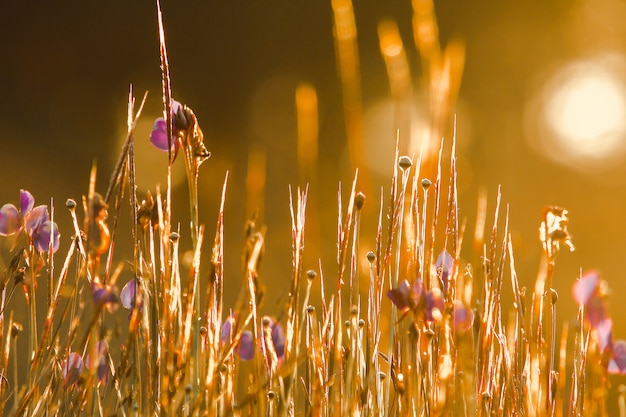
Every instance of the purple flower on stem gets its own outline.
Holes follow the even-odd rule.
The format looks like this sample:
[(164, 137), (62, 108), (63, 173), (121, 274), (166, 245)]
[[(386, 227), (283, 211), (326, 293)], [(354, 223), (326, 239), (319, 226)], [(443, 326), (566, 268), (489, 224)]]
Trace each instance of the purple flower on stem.
[(613, 341), (613, 324), (612, 320), (608, 315), (605, 302), (607, 291), (605, 282), (600, 279), (600, 274), (596, 271), (587, 271), (580, 279), (575, 281), (572, 291), (574, 299), (580, 304), (584, 306), (585, 317), (595, 335), (599, 351), (604, 358), (608, 358), (606, 364), (608, 373), (626, 375), (626, 341), (622, 340)]
[(279, 362), (284, 358), (285, 340), (284, 331), (280, 323), (273, 318), (268, 316), (263, 318), (263, 329), (260, 333), (259, 338), (264, 345), (264, 350), (274, 351), (276, 358)]
[(72, 385), (78, 387), (80, 376), (84, 368), (84, 364), (82, 359), (80, 355), (75, 352), (71, 352), (66, 359), (62, 362), (62, 374), (64, 383), (64, 387), (67, 388)]
[[(255, 348), (252, 331), (244, 330), (241, 334), (240, 338), (233, 351), (244, 361), (251, 360), (254, 356)], [(232, 341), (232, 330), (235, 325), (237, 320), (235, 316), (232, 315), (223, 323), (220, 335), (221, 341), (224, 344), (228, 343)]]
[(0, 235), (4, 236), (8, 236), (14, 234), (19, 228), (20, 218), (19, 213), (16, 207), (12, 204), (4, 204), (0, 209)]
[(474, 319), (474, 313), (472, 309), (465, 306), (462, 301), (458, 300), (454, 300), (453, 304), (454, 310), (454, 328), (457, 333), (464, 333), (472, 327)]
[[(167, 125), (166, 120), (162, 117), (160, 117), (155, 120), (152, 131), (150, 135), (150, 141), (159, 150), (166, 152), (168, 151), (168, 146)], [(178, 101), (172, 100), (172, 109), (173, 131), (171, 145), (171, 151), (176, 152), (180, 144), (176, 137), (175, 131), (184, 129), (186, 126), (184, 116), (184, 114), (181, 120), (182, 105)]]
[(434, 288), (426, 293), (423, 283), (420, 279), (416, 279), (411, 286), (407, 280), (404, 280), (400, 283), (398, 288), (394, 288), (388, 291), (387, 295), (394, 305), (404, 314), (412, 311), (429, 322), (439, 320), (442, 316), (444, 309), (444, 301), (442, 291), (438, 288)]
[(611, 374), (617, 374), (626, 375), (626, 341), (622, 340), (618, 340), (613, 344), (612, 354), (609, 360), (608, 367), (608, 372)]
[(447, 251), (443, 250), (438, 257), (435, 264), (438, 276), (440, 276), (443, 284), (443, 288), (444, 292), (447, 292), (448, 284), (449, 284), (450, 274), (454, 265), (454, 259)]
[(388, 297), (392, 302), (402, 313), (406, 313), (410, 310), (413, 310), (417, 308), (418, 304), (422, 298), (424, 291), (424, 287), (422, 282), (420, 279), (416, 279), (412, 285), (406, 280), (401, 281), (398, 288), (393, 288), (387, 292)]
[(96, 306), (104, 305), (110, 313), (117, 309), (120, 299), (117, 293), (117, 289), (115, 286), (103, 285), (94, 281), (91, 285), (92, 297)]
[(90, 355), (87, 355), (86, 360), (87, 368), (91, 369), (96, 368), (96, 375), (99, 382), (107, 383), (110, 374), (110, 370), (107, 357), (108, 353), (106, 342), (103, 340), (97, 342), (95, 348), (97, 359), (92, 362)]
[(572, 290), (575, 301), (585, 306), (585, 316), (591, 327), (597, 329), (602, 322), (608, 318), (605, 302), (606, 294), (606, 286), (601, 279), (598, 272), (593, 270), (585, 273), (580, 280), (576, 280)]
[(248, 330), (243, 330), (241, 337), (237, 346), (234, 351), (239, 355), (241, 359), (245, 361), (253, 359), (255, 350), (254, 345), (253, 336), (252, 332)]
[(272, 320), (270, 326), (272, 330), (271, 337), (272, 335), (272, 340), (278, 359), (280, 360), (284, 358), (285, 340), (284, 330), (279, 322)]
[(442, 291), (438, 288), (434, 288), (425, 294), (425, 306), (424, 313), (427, 321), (431, 322), (441, 320), (444, 310), (444, 300)]
[(24, 228), (38, 252), (48, 252), (52, 241), (52, 251), (55, 252), (59, 249), (59, 232), (57, 224), (50, 221), (47, 206), (43, 205), (34, 207), (34, 199), (31, 193), (25, 190), (20, 190), (20, 211), (12, 204), (6, 204), (0, 208), (0, 235), (5, 236), (12, 235)]
[(135, 279), (131, 279), (122, 289), (120, 293), (119, 298), (123, 307), (130, 310), (129, 316), (129, 320), (135, 305), (137, 299), (140, 299), (139, 304), (139, 311), (141, 312), (143, 308), (143, 301), (141, 298), (141, 290), (136, 295), (136, 290), (139, 290), (138, 285), (140, 284)]
[(610, 318), (606, 318), (594, 329), (596, 334), (598, 344), (598, 348), (603, 357), (608, 357), (607, 370), (609, 374), (617, 374), (626, 375), (626, 341), (622, 340), (613, 341), (612, 321)]

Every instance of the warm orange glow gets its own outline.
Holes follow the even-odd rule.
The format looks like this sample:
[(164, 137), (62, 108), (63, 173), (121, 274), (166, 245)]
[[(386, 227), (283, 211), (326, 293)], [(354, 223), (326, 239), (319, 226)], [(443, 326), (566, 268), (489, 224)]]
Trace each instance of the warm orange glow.
[(600, 156), (611, 150), (624, 135), (626, 110), (624, 88), (623, 83), (612, 74), (599, 67), (595, 68), (591, 65), (583, 64), (570, 73), (564, 76), (546, 101), (545, 117), (550, 128), (558, 135), (559, 139), (572, 146), (574, 151)]
[(316, 90), (309, 84), (302, 84), (297, 87), (295, 96), (297, 116), (298, 132), (298, 165), (300, 179), (306, 182), (311, 181), (315, 173), (315, 165), (317, 160), (318, 148), (318, 102)]
[(409, 68), (397, 24), (393, 21), (389, 20), (384, 20), (378, 24), (379, 43), (381, 51), (386, 64), (392, 95), (394, 98), (399, 99), (410, 96), (412, 92), (411, 80)]
[(527, 122), (530, 142), (540, 153), (557, 162), (579, 169), (584, 169), (590, 166), (609, 166), (611, 161), (626, 150), (624, 143), (626, 136), (626, 83), (620, 73), (625, 61), (622, 57), (611, 56), (575, 62), (558, 70), (546, 84), (538, 98), (529, 107)]
[(262, 213), (264, 206), (264, 197), (266, 178), (266, 152), (260, 149), (253, 148), (249, 150), (248, 157), (248, 165), (246, 179), (246, 188), (247, 192), (246, 205), (246, 212), (248, 216), (256, 210)]

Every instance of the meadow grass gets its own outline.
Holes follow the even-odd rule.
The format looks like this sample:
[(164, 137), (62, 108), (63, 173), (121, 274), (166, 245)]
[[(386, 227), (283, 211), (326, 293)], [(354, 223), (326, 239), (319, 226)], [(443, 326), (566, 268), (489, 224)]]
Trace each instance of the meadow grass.
[[(336, 263), (307, 271), (304, 261), (308, 196), (312, 189), (290, 190), (292, 270), (288, 300), (272, 317), (260, 314), (266, 294), (261, 265), (266, 230), (253, 215), (246, 224), (239, 297), (234, 305), (224, 305), (224, 208), (228, 177), (224, 181), (214, 236), (208, 236), (198, 214), (198, 174), (209, 157), (194, 111), (172, 100), (164, 26), (159, 10), (159, 32), (168, 179), (164, 189), (138, 197), (135, 180), (134, 133), (147, 96), (137, 103), (131, 88), (128, 101), (128, 135), (104, 195), (97, 194), (94, 169), (83, 201), (67, 200), (65, 211), (51, 205), (49, 217), (70, 216), (74, 230), (63, 232), (69, 247), (58, 253), (53, 237), (41, 246), (39, 230), (31, 225), (31, 208), (22, 204), (11, 230), (2, 223), (12, 258), (3, 275), (0, 322), (0, 414), (39, 416), (68, 415), (303, 416), (531, 416), (626, 415), (623, 389), (614, 404), (609, 404), (609, 373), (624, 373), (622, 341), (614, 341), (603, 301), (606, 292), (597, 274), (581, 276), (573, 288), (580, 307), (576, 326), (557, 332), (558, 296), (552, 286), (557, 256), (562, 249), (572, 249), (567, 209), (546, 207), (537, 243), (544, 248), (534, 289), (521, 288), (517, 278), (507, 207), (498, 191), (493, 213), (487, 213), (483, 197), (471, 244), (477, 254), (474, 265), (461, 258), (467, 221), (459, 216), (455, 134), (413, 157), (400, 155), (398, 143), (389, 186), (377, 202), (360, 191), (362, 173), (357, 172), (346, 193), (339, 187), (336, 241), (322, 243), (337, 246)], [(437, 138), (449, 124), (462, 70), (463, 52), (459, 43), (440, 49), (431, 2), (414, 1), (416, 39), (430, 86), (431, 128)], [(341, 34), (353, 21), (348, 0), (333, 0), (338, 58), (344, 91), (349, 144), (354, 162), (361, 161), (358, 128), (351, 103), (359, 101), (351, 69), (356, 63), (350, 53), (356, 39)], [(182, 159), (186, 168), (190, 213), (190, 230), (181, 232), (172, 219), (171, 166)], [(382, 52), (387, 62), (392, 90), (401, 96), (402, 74), (388, 49), (399, 42), (392, 22), (380, 26)], [(132, 258), (119, 259), (115, 251), (120, 217), (129, 210), (132, 221)], [(21, 291), (28, 301), (28, 323), (15, 322), (12, 309)], [(373, 230), (362, 226), (363, 205), (378, 205), (378, 219)], [(188, 267), (182, 265), (180, 239), (182, 233), (190, 233), (193, 257)], [(117, 281), (123, 270), (131, 270), (134, 278), (123, 285)], [(28, 352), (18, 352), (17, 339), (28, 338)], [(503, 307), (504, 296), (514, 299), (511, 309)], [(28, 368), (25, 380), (17, 374), (20, 367)], [(113, 316), (126, 329), (118, 333)], [(319, 294), (320, 303), (313, 305), (313, 294)]]

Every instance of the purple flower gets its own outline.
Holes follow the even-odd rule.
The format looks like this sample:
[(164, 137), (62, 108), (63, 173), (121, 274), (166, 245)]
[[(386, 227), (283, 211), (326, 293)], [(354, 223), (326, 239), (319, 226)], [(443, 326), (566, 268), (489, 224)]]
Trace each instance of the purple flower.
[(105, 340), (100, 340), (102, 341), (97, 342), (95, 348), (97, 359), (92, 363), (90, 355), (87, 355), (86, 360), (87, 368), (91, 369), (96, 366), (96, 374), (99, 382), (107, 383), (110, 373), (110, 369), (108, 365), (107, 352), (107, 346)]
[(447, 251), (443, 250), (438, 257), (436, 261), (435, 265), (437, 272), (441, 279), (443, 284), (443, 288), (444, 292), (447, 292), (448, 285), (450, 277), (450, 274), (454, 265), (454, 259)]
[(584, 304), (586, 318), (592, 328), (598, 328), (608, 317), (606, 310), (605, 296), (606, 291), (601, 280), (598, 272), (593, 270), (585, 273), (580, 280), (575, 281), (572, 291), (574, 299), (580, 304)]
[(606, 318), (601, 322), (594, 328), (598, 342), (599, 351), (603, 353), (613, 349), (613, 338), (612, 323), (612, 319)]
[(0, 235), (4, 236), (8, 236), (14, 234), (18, 230), (20, 221), (19, 213), (16, 207), (12, 204), (4, 204), (0, 209)]
[(421, 317), (427, 321), (434, 321), (440, 319), (444, 309), (444, 301), (442, 291), (438, 288), (434, 288), (426, 293), (423, 283), (420, 279), (416, 279), (411, 286), (407, 280), (402, 281), (397, 288), (389, 290), (387, 294), (392, 303), (404, 314), (410, 311), (416, 313), (417, 317)]
[(609, 360), (608, 367), (608, 373), (613, 374), (617, 374), (626, 375), (626, 341), (622, 340), (617, 340), (614, 344), (612, 350), (612, 354)]
[[(280, 323), (271, 317), (267, 316), (263, 318), (263, 325), (264, 331), (259, 335), (259, 339), (264, 343), (266, 349), (270, 349), (274, 351), (278, 360), (280, 361), (284, 358), (285, 340), (284, 331)], [(268, 340), (263, 333), (265, 331), (269, 331), (270, 338)]]
[(454, 328), (457, 333), (464, 333), (469, 330), (472, 326), (474, 319), (474, 313), (472, 309), (465, 306), (462, 301), (458, 300), (454, 300), (453, 304), (454, 308)]
[(64, 383), (64, 387), (67, 388), (72, 385), (78, 386), (80, 376), (84, 368), (84, 364), (81, 356), (77, 353), (71, 352), (66, 359), (62, 362), (62, 374)]
[(388, 297), (397, 308), (403, 313), (404, 313), (417, 308), (418, 304), (422, 297), (424, 292), (424, 287), (422, 281), (417, 278), (411, 286), (407, 280), (404, 280), (400, 283), (398, 288), (393, 288), (387, 292)]
[(53, 240), (52, 248), (53, 252), (57, 251), (59, 247), (59, 232), (57, 224), (46, 219), (35, 231), (34, 229), (32, 236), (35, 247), (39, 252), (48, 252), (50, 245), (51, 240)]
[(253, 359), (255, 350), (254, 345), (253, 336), (252, 332), (248, 330), (243, 330), (241, 337), (237, 346), (234, 351), (239, 355), (241, 359), (245, 361)]
[(7, 236), (14, 234), (23, 228), (31, 239), (37, 251), (42, 252), (48, 252), (52, 241), (52, 251), (55, 252), (59, 249), (59, 238), (60, 236), (57, 224), (49, 220), (48, 209), (45, 205), (34, 207), (34, 199), (31, 193), (25, 190), (20, 190), (20, 211), (12, 204), (6, 204), (0, 208), (0, 235)]
[(137, 284), (135, 279), (131, 279), (122, 289), (120, 295), (120, 299), (122, 304), (124, 308), (131, 310), (134, 308), (136, 298), (135, 296), (135, 292)]
[(279, 360), (284, 359), (285, 339), (284, 331), (279, 322), (273, 320), (270, 326), (272, 330), (271, 336), (275, 351)]
[(593, 270), (587, 272), (582, 276), (580, 280), (576, 280), (573, 287), (573, 296), (576, 301), (580, 304), (587, 304), (591, 298), (597, 291), (600, 282), (599, 273)]
[[(132, 315), (132, 310), (134, 309), (135, 305), (137, 299), (140, 299), (139, 306), (139, 311), (141, 312), (143, 308), (143, 299), (141, 299), (141, 292), (139, 288), (139, 282), (135, 279), (131, 279), (122, 289), (119, 296), (122, 306), (130, 311), (128, 318), (130, 319)], [(138, 294), (135, 290), (139, 290)]]
[[(234, 351), (242, 360), (246, 361), (252, 359), (254, 356), (255, 348), (252, 331), (244, 330), (241, 334), (241, 336), (237, 344), (234, 349)], [(226, 344), (231, 342), (232, 335), (231, 334), (233, 328), (236, 324), (237, 319), (233, 314), (223, 323), (220, 335), (220, 337), (222, 344)]]
[[(162, 117), (160, 117), (155, 120), (152, 131), (150, 135), (150, 141), (159, 150), (166, 152), (168, 151), (168, 146), (167, 125), (166, 120)], [(171, 143), (171, 151), (174, 152), (178, 149), (179, 144), (174, 131), (186, 128), (186, 119), (184, 118), (184, 114), (182, 106), (178, 101), (172, 100), (173, 137)]]
[(34, 205), (34, 198), (31, 193), (26, 190), (21, 189), (23, 190), (20, 190), (20, 208), (22, 213), (28, 213), (33, 209)]
[(425, 306), (424, 313), (427, 321), (436, 321), (440, 320), (444, 311), (444, 300), (442, 291), (438, 288), (434, 288), (425, 294)]
[(120, 299), (117, 293), (117, 288), (114, 286), (103, 285), (94, 281), (91, 285), (92, 296), (94, 301), (94, 304), (99, 307), (101, 305), (105, 306), (109, 312), (113, 312), (117, 309)]
[(599, 351), (603, 358), (608, 358), (608, 362), (605, 362), (608, 374), (617, 374), (626, 375), (626, 341), (622, 340), (613, 341), (613, 323), (607, 312), (605, 300), (607, 291), (605, 282), (600, 279), (600, 274), (596, 271), (589, 271), (582, 275), (581, 280), (576, 280), (573, 287), (573, 297), (580, 304), (584, 305), (586, 318), (595, 335)]

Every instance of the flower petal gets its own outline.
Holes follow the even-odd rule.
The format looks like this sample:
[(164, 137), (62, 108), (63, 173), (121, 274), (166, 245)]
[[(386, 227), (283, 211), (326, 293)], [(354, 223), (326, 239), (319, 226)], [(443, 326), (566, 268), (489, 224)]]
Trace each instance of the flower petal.
[(73, 384), (77, 385), (81, 374), (84, 368), (84, 364), (82, 359), (80, 355), (75, 352), (71, 352), (66, 360), (65, 359), (62, 365), (62, 374), (64, 382), (64, 386), (67, 387)]
[(49, 220), (47, 206), (41, 205), (34, 208), (26, 214), (23, 214), (24, 220), (24, 226), (28, 235), (33, 236), (33, 233), (45, 222)]
[(397, 308), (402, 312), (408, 311), (411, 307), (410, 300), (410, 296), (411, 288), (409, 283), (406, 279), (400, 282), (400, 283), (398, 288), (394, 288), (388, 291), (387, 294), (388, 297)]
[(608, 372), (611, 374), (626, 374), (626, 341), (622, 340), (617, 340), (613, 347), (612, 356), (609, 361), (608, 368)]
[(426, 301), (425, 314), (427, 321), (435, 321), (440, 319), (444, 311), (444, 301), (442, 291), (438, 288), (433, 288), (432, 290), (427, 292), (425, 296)]
[[(168, 143), (167, 126), (166, 122), (163, 118), (159, 118), (155, 120), (150, 136), (150, 140), (153, 145), (158, 149), (167, 153), (168, 149)], [(171, 150), (174, 152), (177, 146), (177, 141), (172, 138), (172, 145)]]
[(600, 279), (598, 272), (593, 270), (587, 272), (582, 276), (580, 280), (576, 280), (572, 290), (573, 296), (577, 303), (586, 305), (596, 291), (598, 287)]
[(97, 357), (96, 361), (92, 361), (90, 355), (87, 355), (85, 362), (87, 367), (91, 370), (95, 365), (98, 382), (102, 382), (107, 383), (110, 374), (109, 370), (107, 352), (107, 346), (105, 341), (101, 340), (96, 343), (95, 350)]
[(276, 321), (272, 321), (271, 326), (270, 324), (272, 330), (271, 335), (272, 341), (274, 345), (274, 349), (279, 360), (283, 358), (284, 356), (285, 342), (285, 338), (284, 331), (280, 323)]
[(594, 293), (594, 294), (588, 301), (585, 305), (585, 315), (589, 324), (592, 328), (597, 329), (608, 317), (606, 309), (606, 305), (605, 301)]
[(117, 288), (114, 286), (104, 286), (98, 283), (92, 282), (91, 287), (92, 293), (92, 297), (96, 306), (104, 305), (110, 313), (116, 310), (118, 305), (119, 300), (119, 296), (117, 294)]
[(120, 300), (124, 308), (129, 309), (129, 310), (133, 308), (135, 303), (135, 288), (136, 286), (135, 279), (131, 279), (122, 289), (120, 293)]
[(34, 198), (30, 192), (24, 189), (20, 190), (20, 207), (22, 215), (24, 216), (29, 213), (32, 209), (34, 205)]
[(36, 249), (40, 252), (48, 252), (50, 248), (51, 239), (52, 241), (52, 250), (54, 254), (59, 248), (60, 240), (59, 242), (60, 235), (57, 224), (48, 220), (42, 224), (34, 231), (32, 235), (34, 244)]
[(613, 349), (614, 344), (613, 343), (612, 319), (608, 318), (604, 318), (595, 328), (600, 352), (604, 352), (608, 350)]
[(254, 344), (252, 332), (248, 330), (242, 332), (240, 340), (238, 345), (235, 351), (240, 357), (243, 361), (250, 360), (254, 357)]
[(17, 208), (12, 204), (4, 204), (0, 209), (0, 235), (4, 236), (8, 236), (14, 234), (18, 230), (19, 226), (19, 214)]
[(437, 272), (440, 276), (443, 283), (444, 292), (448, 291), (447, 290), (449, 280), (449, 276), (452, 270), (454, 264), (454, 260), (452, 256), (445, 250), (443, 250), (438, 257), (436, 261), (435, 265)]
[(463, 333), (469, 330), (472, 326), (474, 318), (474, 314), (472, 309), (467, 307), (459, 300), (454, 300), (454, 325), (456, 333)]

